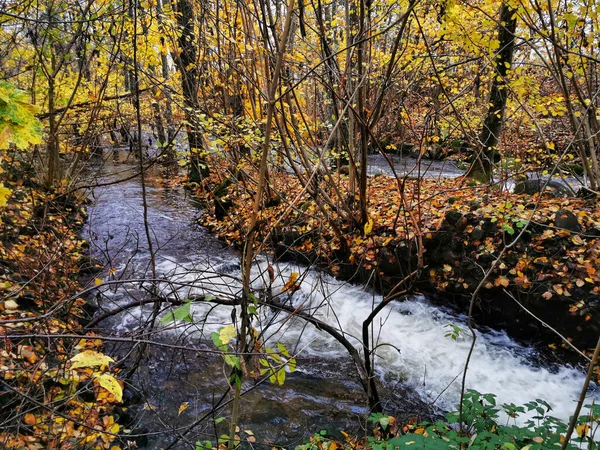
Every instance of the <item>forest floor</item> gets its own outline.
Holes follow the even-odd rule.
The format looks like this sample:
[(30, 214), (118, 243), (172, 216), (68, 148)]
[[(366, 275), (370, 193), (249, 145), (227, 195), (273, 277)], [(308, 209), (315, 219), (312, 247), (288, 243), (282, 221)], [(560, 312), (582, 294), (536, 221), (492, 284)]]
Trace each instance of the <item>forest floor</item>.
[(28, 180), (28, 169), (15, 162), (10, 171), (11, 177), (5, 177), (5, 185), (13, 191), (2, 212), (0, 227), (0, 372), (0, 446), (4, 448), (41, 449), (109, 448), (120, 428), (111, 414), (115, 399), (111, 393), (99, 387), (99, 379), (93, 380), (92, 373), (108, 372), (108, 367), (99, 364), (75, 369), (71, 357), (76, 354), (101, 355), (102, 343), (93, 333), (81, 334), (82, 326), (88, 318), (85, 300), (76, 294), (81, 291), (80, 278), (83, 273), (89, 274), (97, 269), (91, 259), (86, 256), (87, 243), (78, 236), (86, 218), (83, 198), (50, 194), (41, 186)]
[[(523, 307), (554, 328), (573, 344), (586, 350), (595, 346), (600, 327), (600, 212), (597, 199), (555, 198), (550, 195), (517, 195), (492, 187), (472, 186), (466, 179), (396, 179), (385, 176), (370, 177), (368, 190), (369, 222), (363, 227), (357, 226), (358, 212), (350, 212), (338, 193), (348, 192), (348, 176), (335, 174), (334, 183), (320, 183), (331, 202), (318, 204), (293, 174), (270, 172), (269, 177), (270, 192), (256, 229), (258, 251), (271, 251), (280, 257), (307, 264), (317, 264), (335, 276), (358, 282), (367, 282), (385, 295), (408, 276), (414, 291), (427, 293), (432, 300), (454, 305), (465, 313), (476, 291), (475, 316), (480, 324), (507, 329), (513, 336), (553, 347), (569, 345), (530, 315)], [(234, 177), (224, 164), (215, 163), (210, 166), (218, 169), (196, 189), (197, 196), (210, 204), (200, 221), (230, 245), (241, 247), (246, 239), (253, 202), (256, 174), (247, 166)]]

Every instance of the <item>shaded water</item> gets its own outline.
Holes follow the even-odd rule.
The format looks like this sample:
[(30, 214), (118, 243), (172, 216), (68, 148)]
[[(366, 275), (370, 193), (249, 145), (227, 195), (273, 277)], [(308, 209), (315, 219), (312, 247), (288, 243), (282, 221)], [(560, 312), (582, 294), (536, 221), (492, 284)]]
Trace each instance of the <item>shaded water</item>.
[[(243, 387), (249, 391), (242, 402), (242, 430), (252, 430), (259, 443), (275, 443), (291, 447), (323, 428), (359, 433), (367, 413), (366, 400), (344, 348), (328, 335), (295, 317), (264, 310), (253, 325), (264, 333), (271, 348), (281, 341), (298, 358), (298, 370), (288, 375), (283, 387), (249, 381)], [(419, 297), (388, 307), (375, 322), (374, 338), (377, 345), (377, 371), (387, 407), (398, 412), (432, 414), (455, 407), (459, 395), (461, 374), (471, 339), (464, 334), (456, 341), (446, 337), (448, 323), (464, 327), (464, 318), (430, 304)], [(210, 410), (226, 392), (226, 370), (220, 357), (192, 351), (181, 351), (177, 346), (211, 349), (210, 333), (232, 322), (231, 307), (193, 303), (191, 309), (195, 323), (170, 324), (144, 337), (170, 344), (173, 348), (155, 347), (150, 349), (133, 381), (143, 393), (144, 401), (133, 409), (137, 415), (135, 427), (154, 432), (165, 430), (164, 434), (151, 436), (147, 448), (164, 448), (191, 423)], [(200, 210), (182, 189), (165, 189), (151, 172), (148, 182), (149, 221), (156, 253), (157, 275), (171, 281), (157, 286), (162, 295), (184, 299), (200, 293), (232, 298), (238, 294), (241, 286), (239, 256), (194, 222)], [(499, 331), (480, 332), (467, 377), (467, 386), (482, 392), (495, 392), (501, 402), (521, 403), (538, 398), (546, 399), (554, 408), (554, 416), (566, 419), (572, 411), (584, 376), (579, 370), (566, 366), (542, 367), (535, 349), (521, 346)], [(93, 255), (107, 262), (109, 268), (101, 277), (127, 279), (149, 277), (149, 254), (144, 234), (140, 180), (136, 179), (94, 189), (86, 233), (91, 242)], [(340, 329), (350, 341), (358, 346), (362, 321), (382, 298), (363, 287), (342, 282), (312, 269), (291, 264), (278, 264), (261, 255), (253, 269), (254, 287), (259, 290), (270, 282), (261, 275), (269, 263), (274, 265), (276, 277), (272, 292), (278, 294), (293, 272), (300, 273), (300, 289), (292, 295), (284, 294), (280, 299)], [(103, 322), (104, 333), (126, 336), (139, 332), (151, 315), (152, 305), (128, 310)], [(108, 309), (149, 295), (147, 289), (132, 281), (106, 290), (96, 299), (101, 309)], [(137, 170), (132, 162), (113, 162), (96, 167), (100, 182), (123, 178)], [(223, 423), (214, 429), (210, 420), (203, 422), (182, 440), (179, 448), (191, 448), (190, 442), (209, 439), (226, 432)], [(214, 418), (228, 415), (229, 408), (215, 412)], [(179, 415), (179, 409), (184, 401), (190, 405)], [(124, 355), (128, 346), (112, 350)]]

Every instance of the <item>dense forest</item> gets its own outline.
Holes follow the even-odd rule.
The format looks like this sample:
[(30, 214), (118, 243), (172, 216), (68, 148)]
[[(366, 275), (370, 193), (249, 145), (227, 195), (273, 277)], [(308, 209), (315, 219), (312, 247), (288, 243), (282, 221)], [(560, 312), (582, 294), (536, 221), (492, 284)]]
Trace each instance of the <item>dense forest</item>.
[(174, 449), (297, 448), (309, 450), (426, 448), (519, 450), (597, 448), (600, 408), (596, 403), (600, 348), (600, 4), (590, 0), (131, 0), (0, 0), (0, 449)]

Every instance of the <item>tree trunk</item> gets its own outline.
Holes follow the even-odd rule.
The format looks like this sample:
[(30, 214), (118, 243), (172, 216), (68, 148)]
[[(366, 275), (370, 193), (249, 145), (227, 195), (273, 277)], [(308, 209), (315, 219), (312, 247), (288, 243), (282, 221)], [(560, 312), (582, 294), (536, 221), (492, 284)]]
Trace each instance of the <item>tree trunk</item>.
[(49, 122), (49, 131), (47, 147), (47, 163), (46, 186), (50, 188), (54, 186), (58, 177), (59, 165), (59, 156), (60, 146), (58, 136), (58, 132), (54, 108), (55, 90), (54, 78), (48, 78), (48, 100)]
[(508, 95), (506, 78), (512, 63), (515, 43), (514, 36), (517, 20), (514, 10), (508, 4), (503, 3), (500, 12), (498, 27), (499, 50), (496, 56), (495, 66), (490, 93), (488, 113), (485, 118), (480, 140), (481, 144), (481, 149), (469, 172), (471, 177), (487, 182), (492, 179), (493, 164), (504, 122), (504, 114)]
[(209, 175), (209, 169), (206, 163), (203, 134), (198, 115), (199, 111), (198, 92), (199, 83), (198, 76), (196, 41), (193, 3), (189, 0), (178, 0), (175, 4), (176, 18), (181, 31), (178, 41), (180, 52), (175, 58), (175, 62), (181, 73), (182, 87), (187, 125), (187, 130), (190, 155), (189, 181), (194, 182), (200, 182)]

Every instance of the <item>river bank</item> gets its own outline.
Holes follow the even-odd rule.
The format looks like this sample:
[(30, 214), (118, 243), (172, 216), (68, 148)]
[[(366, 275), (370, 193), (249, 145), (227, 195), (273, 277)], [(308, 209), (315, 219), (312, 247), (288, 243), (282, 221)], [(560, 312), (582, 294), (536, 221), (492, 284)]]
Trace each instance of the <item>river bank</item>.
[[(412, 279), (413, 291), (426, 293), (436, 303), (456, 306), (459, 311), (467, 312), (473, 292), (482, 284), (475, 301), (475, 317), (479, 324), (507, 330), (510, 335), (556, 348), (569, 346), (526, 311), (523, 307), (558, 331), (574, 345), (585, 350), (595, 345), (600, 329), (600, 212), (595, 199), (557, 198), (546, 195), (519, 195), (488, 187), (470, 186), (462, 179), (405, 179), (399, 184), (394, 178), (379, 176), (370, 178), (368, 195), (370, 215), (368, 229), (363, 230), (350, 223), (334, 208), (319, 206), (293, 176), (285, 173), (270, 173), (270, 183), (277, 202), (268, 201), (262, 212), (257, 232), (261, 250), (270, 249), (277, 257), (307, 264), (316, 264), (338, 277), (356, 282), (366, 283), (385, 294), (416, 271)], [(252, 168), (240, 182), (223, 168), (214, 172), (207, 184), (219, 187), (217, 196), (198, 189), (198, 196), (210, 206), (199, 222), (214, 232), (226, 243), (239, 247), (244, 244), (252, 202)], [(344, 193), (349, 179), (344, 175), (336, 175), (336, 188), (327, 186), (329, 196), (335, 199), (335, 188)], [(332, 228), (331, 223), (337, 223), (344, 236)]]
[(119, 429), (111, 413), (116, 400), (93, 381), (89, 367), (71, 371), (69, 361), (72, 356), (88, 351), (96, 353), (103, 352), (103, 342), (93, 333), (85, 333), (83, 327), (91, 315), (85, 299), (76, 295), (83, 289), (79, 277), (92, 275), (97, 269), (87, 255), (88, 245), (79, 235), (87, 217), (84, 197), (49, 191), (30, 176), (32, 169), (23, 161), (15, 160), (10, 169), (10, 176), (4, 177), (4, 183), (12, 192), (2, 212), (0, 223), (0, 381), (0, 448), (55, 449), (80, 448), (85, 445), (109, 449)]

